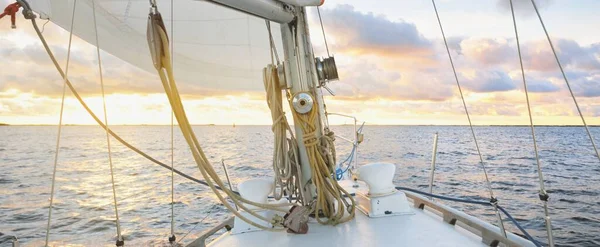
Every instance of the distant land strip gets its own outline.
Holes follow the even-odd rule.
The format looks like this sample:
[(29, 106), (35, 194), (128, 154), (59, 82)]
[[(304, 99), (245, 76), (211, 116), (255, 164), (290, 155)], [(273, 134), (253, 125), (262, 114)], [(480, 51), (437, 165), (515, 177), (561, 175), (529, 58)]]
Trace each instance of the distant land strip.
[[(401, 124), (365, 124), (368, 126), (379, 126), (383, 127), (388, 126), (392, 126), (419, 127), (467, 127), (470, 125), (437, 125), (433, 124), (427, 125), (421, 125), (417, 124), (413, 125)], [(12, 124), (0, 123), (0, 126), (58, 126), (55, 124)], [(529, 125), (472, 125), (475, 127), (529, 127)], [(117, 124), (112, 126), (171, 126), (166, 124)], [(534, 127), (583, 127), (583, 125), (534, 125)], [(217, 124), (192, 124), (192, 126), (227, 126), (231, 127), (233, 125)], [(95, 124), (66, 124), (62, 126), (98, 126)], [(234, 125), (238, 127), (249, 126), (272, 126), (270, 125), (261, 124), (257, 125)], [(353, 126), (353, 124), (332, 124), (329, 126)], [(600, 127), (600, 125), (587, 125), (590, 127)]]

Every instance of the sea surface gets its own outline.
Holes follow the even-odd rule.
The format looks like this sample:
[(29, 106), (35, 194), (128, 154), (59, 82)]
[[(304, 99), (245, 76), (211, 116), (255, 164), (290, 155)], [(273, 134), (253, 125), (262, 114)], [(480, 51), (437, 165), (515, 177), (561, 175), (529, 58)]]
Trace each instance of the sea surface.
[[(62, 134), (56, 178), (56, 187), (50, 235), (51, 245), (96, 246), (114, 246), (116, 230), (105, 133), (98, 126), (64, 126)], [(485, 200), (489, 198), (482, 171), (469, 128), (465, 126), (364, 126), (365, 138), (359, 149), (359, 164), (385, 160), (397, 164), (396, 185), (427, 190), (434, 133), (439, 132), (439, 141), (434, 192), (444, 195), (472, 199)], [(537, 127), (538, 139), (546, 186), (550, 196), (550, 211), (554, 229), (555, 242), (560, 246), (600, 246), (600, 163), (594, 153), (584, 129), (580, 127)], [(57, 131), (57, 126), (7, 126), (0, 129), (0, 246), (11, 246), (7, 236), (17, 236), (23, 246), (43, 246), (45, 237)], [(494, 191), (503, 206), (538, 240), (546, 242), (543, 208), (538, 198), (538, 179), (529, 127), (474, 127)], [(127, 246), (164, 245), (170, 233), (171, 172), (154, 164), (112, 139), (112, 154), (121, 227)], [(272, 135), (270, 126), (195, 126), (194, 130), (206, 154), (218, 171), (222, 171), (220, 163), (224, 158), (234, 185), (248, 178), (271, 176)], [(176, 175), (175, 180), (175, 227), (177, 238), (182, 244), (189, 243), (203, 231), (230, 216), (208, 188)], [(169, 126), (114, 126), (114, 131), (135, 146), (164, 163), (171, 164), (171, 130)], [(197, 178), (201, 176), (182, 137), (176, 128), (174, 155), (175, 167)], [(495, 214), (489, 207), (447, 203), (473, 215), (495, 224)], [(338, 161), (347, 156), (352, 146), (338, 138), (337, 145)], [(339, 135), (351, 137), (353, 126), (334, 126), (333, 130)], [(600, 128), (592, 128), (596, 143), (600, 143)], [(507, 221), (506, 227), (514, 233), (518, 230)]]

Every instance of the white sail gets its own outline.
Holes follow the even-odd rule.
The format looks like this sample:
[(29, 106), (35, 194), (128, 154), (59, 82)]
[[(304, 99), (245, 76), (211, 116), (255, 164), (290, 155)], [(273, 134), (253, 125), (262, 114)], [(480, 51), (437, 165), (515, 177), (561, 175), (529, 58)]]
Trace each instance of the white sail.
[[(157, 0), (157, 5), (163, 17), (167, 30), (171, 36), (171, 20), (173, 20), (174, 32), (171, 40), (174, 44), (174, 64), (176, 76), (179, 82), (196, 85), (203, 88), (227, 90), (263, 90), (262, 79), (262, 68), (270, 62), (268, 34), (264, 20), (252, 16), (203, 1), (189, 0), (174, 0), (174, 18), (171, 17), (171, 0)], [(150, 5), (148, 0), (95, 0), (100, 44), (101, 49), (134, 65), (155, 74), (146, 39), (147, 17)], [(42, 18), (49, 17), (52, 22), (67, 30), (70, 29), (73, 0), (29, 0), (30, 5)], [(91, 0), (78, 0), (75, 19), (74, 34), (92, 44), (95, 43)], [(280, 46), (280, 37), (279, 24), (271, 23), (276, 46)]]

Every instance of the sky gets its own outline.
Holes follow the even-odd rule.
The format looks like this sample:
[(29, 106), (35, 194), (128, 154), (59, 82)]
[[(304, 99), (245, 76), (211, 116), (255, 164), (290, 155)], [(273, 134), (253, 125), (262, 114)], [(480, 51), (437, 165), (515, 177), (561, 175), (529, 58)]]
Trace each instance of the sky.
[[(336, 96), (326, 96), (327, 111), (352, 115), (369, 124), (389, 124), (460, 125), (468, 123), (431, 2), (420, 0), (394, 1), (326, 0), (321, 10), (325, 32), (331, 53), (335, 55), (341, 80), (329, 84)], [(437, 5), (468, 108), (474, 125), (525, 125), (529, 122), (513, 27), (508, 0), (437, 0)], [(9, 20), (5, 18), (0, 21), (0, 122), (11, 124), (58, 124), (63, 81), (48, 58), (29, 23), (19, 19), (17, 29), (10, 29)], [(593, 0), (536, 0), (574, 93), (588, 124), (600, 124), (600, 31), (600, 15), (593, 11), (600, 9), (600, 2)], [(582, 123), (529, 0), (514, 0), (526, 78), (531, 100), (534, 123), (540, 125), (576, 125)], [(271, 119), (260, 79), (230, 80), (223, 76), (223, 81), (214, 79), (197, 81), (181, 80), (180, 88), (191, 124), (271, 124)], [(170, 109), (157, 75), (106, 52), (102, 52), (109, 124), (170, 124)], [(69, 77), (97, 115), (102, 115), (102, 108), (95, 47), (81, 39), (74, 38)], [(262, 74), (258, 57), (269, 58), (268, 49), (241, 48), (229, 43), (229, 48), (222, 50), (211, 48), (183, 55), (197, 59), (210, 56), (232, 66), (246, 66), (241, 53), (249, 52), (249, 73)], [(69, 33), (51, 22), (45, 26), (44, 33), (57, 56), (64, 65)], [(69, 92), (65, 99), (64, 124), (94, 124), (92, 120)], [(209, 38), (228, 35), (221, 27), (209, 28), (202, 36), (189, 29), (181, 33), (175, 26), (175, 41), (186, 37), (187, 42), (220, 42)], [(327, 56), (315, 8), (309, 8), (308, 16), (315, 55)], [(331, 117), (331, 124), (349, 123), (348, 119)], [(209, 74), (213, 72), (198, 68), (199, 73)], [(0, 0), (1, 8), (11, 1)], [(145, 25), (144, 17), (140, 15), (140, 25)], [(248, 25), (259, 22), (248, 19)], [(132, 14), (129, 21), (137, 21)]]

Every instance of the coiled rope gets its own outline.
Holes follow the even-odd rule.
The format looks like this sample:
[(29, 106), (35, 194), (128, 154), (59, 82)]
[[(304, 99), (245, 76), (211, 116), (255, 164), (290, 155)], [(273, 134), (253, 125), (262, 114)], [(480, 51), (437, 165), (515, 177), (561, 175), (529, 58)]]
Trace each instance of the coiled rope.
[[(300, 165), (298, 158), (296, 141), (287, 119), (283, 110), (283, 103), (282, 90), (279, 84), (280, 82), (277, 75), (277, 69), (273, 64), (269, 64), (263, 71), (264, 84), (266, 92), (267, 103), (270, 109), (273, 123), (271, 128), (274, 134), (273, 166), (274, 174), (274, 188), (273, 197), (277, 200), (281, 199), (284, 194), (290, 198), (295, 197), (303, 202), (307, 202), (303, 195), (300, 180), (302, 176)], [(287, 140), (287, 133), (290, 133), (291, 139)]]
[[(294, 118), (299, 121), (299, 124), (303, 132), (303, 140), (307, 153), (312, 174), (311, 182), (315, 185), (317, 194), (314, 211), (318, 222), (322, 224), (327, 224), (336, 225), (352, 219), (355, 213), (355, 202), (353, 197), (337, 183), (337, 180), (331, 175), (334, 173), (335, 165), (331, 160), (324, 156), (320, 149), (322, 146), (321, 139), (317, 137), (317, 130), (316, 126), (317, 116), (316, 106), (313, 101), (313, 108), (306, 114), (301, 114), (293, 110)], [(327, 219), (326, 221), (317, 216), (322, 213)], [(289, 100), (290, 108), (293, 108), (291, 100)], [(344, 198), (345, 197), (350, 199), (350, 203)], [(349, 215), (344, 217), (346, 211)], [(334, 207), (337, 201), (337, 208)]]
[[(161, 46), (157, 50), (155, 65), (160, 78), (183, 135), (190, 148), (194, 159), (198, 167), (209, 186), (222, 203), (235, 215), (242, 220), (257, 228), (271, 231), (284, 230), (281, 226), (281, 217), (276, 217), (269, 219), (247, 208), (246, 204), (283, 213), (288, 212), (281, 207), (293, 206), (293, 203), (271, 204), (265, 204), (253, 202), (243, 198), (229, 189), (227, 189), (206, 157), (192, 129), (186, 114), (173, 76), (169, 49), (164, 49), (169, 46), (168, 38), (158, 10), (154, 9), (154, 13), (150, 14), (149, 22), (154, 33), (150, 41), (151, 49)], [(225, 194), (241, 209), (260, 220), (269, 223), (273, 227), (267, 227), (251, 220), (237, 211), (226, 201), (221, 192), (216, 189), (217, 184)]]

